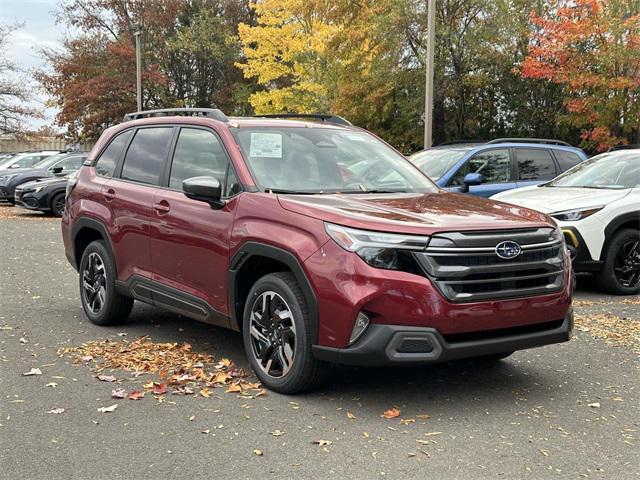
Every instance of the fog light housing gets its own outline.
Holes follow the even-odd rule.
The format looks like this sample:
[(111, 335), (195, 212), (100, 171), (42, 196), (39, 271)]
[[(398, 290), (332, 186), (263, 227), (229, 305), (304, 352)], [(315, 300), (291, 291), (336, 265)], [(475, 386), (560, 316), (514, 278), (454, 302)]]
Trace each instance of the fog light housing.
[(363, 312), (359, 312), (353, 328), (349, 342), (349, 346), (356, 342), (365, 331), (369, 325), (370, 321), (369, 317)]

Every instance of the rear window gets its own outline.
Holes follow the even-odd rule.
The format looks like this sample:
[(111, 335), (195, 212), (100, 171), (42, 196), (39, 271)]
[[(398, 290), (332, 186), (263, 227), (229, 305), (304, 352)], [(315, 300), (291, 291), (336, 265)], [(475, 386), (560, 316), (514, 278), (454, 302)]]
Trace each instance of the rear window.
[(131, 134), (131, 131), (127, 131), (115, 137), (97, 160), (96, 167), (96, 173), (101, 176), (108, 177), (112, 177), (114, 173), (117, 162), (123, 150), (126, 145)]
[(577, 154), (570, 152), (559, 150), (555, 150), (554, 153), (559, 164), (560, 168), (562, 172), (568, 170), (581, 162), (581, 158)]
[(161, 176), (167, 154), (173, 131), (173, 127), (154, 127), (139, 129), (135, 134), (126, 154), (120, 178), (146, 184), (159, 185), (160, 176)]
[(518, 148), (516, 151), (519, 179), (524, 181), (529, 180), (541, 180), (554, 178), (557, 174), (555, 164), (550, 152), (544, 149), (530, 149)]

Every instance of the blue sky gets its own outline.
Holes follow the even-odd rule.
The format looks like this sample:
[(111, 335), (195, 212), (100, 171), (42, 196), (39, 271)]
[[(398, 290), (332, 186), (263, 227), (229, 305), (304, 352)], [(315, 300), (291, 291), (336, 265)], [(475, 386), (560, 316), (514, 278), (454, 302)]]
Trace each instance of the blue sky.
[[(59, 46), (65, 34), (65, 26), (55, 24), (55, 14), (58, 2), (57, 0), (0, 0), (0, 22), (5, 24), (20, 23), (24, 25), (12, 34), (9, 40), (9, 47), (6, 53), (8, 57), (13, 59), (19, 66), (27, 70), (45, 67), (45, 63), (37, 54), (38, 49), (45, 47), (50, 48)], [(52, 123), (56, 111), (48, 108), (45, 112), (46, 118), (31, 123), (31, 128), (37, 128), (41, 125)], [(40, 92), (38, 101), (43, 102), (47, 98)], [(25, 81), (32, 81), (30, 75), (25, 75)]]

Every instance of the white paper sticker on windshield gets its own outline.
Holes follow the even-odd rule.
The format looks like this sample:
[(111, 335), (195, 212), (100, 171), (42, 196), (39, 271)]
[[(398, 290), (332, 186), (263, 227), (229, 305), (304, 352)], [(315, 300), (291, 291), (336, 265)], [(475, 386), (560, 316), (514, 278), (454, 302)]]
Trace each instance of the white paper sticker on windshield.
[(250, 154), (251, 157), (259, 157), (282, 158), (282, 135), (277, 133), (251, 133)]

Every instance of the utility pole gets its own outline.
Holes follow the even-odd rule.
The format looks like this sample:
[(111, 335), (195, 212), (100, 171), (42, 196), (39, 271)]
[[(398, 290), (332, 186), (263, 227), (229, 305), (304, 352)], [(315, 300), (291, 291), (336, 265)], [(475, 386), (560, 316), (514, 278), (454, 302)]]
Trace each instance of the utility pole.
[(428, 16), (427, 32), (428, 36), (426, 59), (426, 87), (425, 91), (424, 136), (424, 148), (428, 148), (432, 146), (433, 142), (433, 135), (432, 137), (433, 125), (434, 81), (434, 64), (436, 9), (436, 0), (427, 0), (428, 8), (427, 14)]
[(137, 111), (142, 111), (142, 75), (141, 77), (142, 62), (141, 41), (140, 37), (142, 33), (141, 27), (138, 27), (135, 33), (134, 31), (136, 50), (136, 84), (137, 106)]

